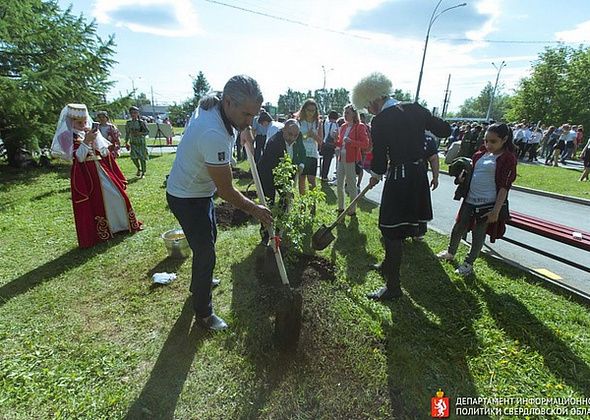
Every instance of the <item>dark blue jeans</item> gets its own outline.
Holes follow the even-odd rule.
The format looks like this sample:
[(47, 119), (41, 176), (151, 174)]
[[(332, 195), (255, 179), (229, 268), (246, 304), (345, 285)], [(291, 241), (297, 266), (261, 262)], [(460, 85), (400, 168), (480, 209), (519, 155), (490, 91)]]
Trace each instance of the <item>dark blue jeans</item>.
[(193, 295), (193, 307), (197, 317), (202, 318), (211, 315), (213, 311), (212, 302), (212, 277), (216, 261), (215, 244), (217, 233), (214, 204), (212, 198), (177, 198), (167, 193), (167, 201), (170, 209), (179, 222), (183, 230), (193, 254), (192, 267), (192, 276), (190, 290)]

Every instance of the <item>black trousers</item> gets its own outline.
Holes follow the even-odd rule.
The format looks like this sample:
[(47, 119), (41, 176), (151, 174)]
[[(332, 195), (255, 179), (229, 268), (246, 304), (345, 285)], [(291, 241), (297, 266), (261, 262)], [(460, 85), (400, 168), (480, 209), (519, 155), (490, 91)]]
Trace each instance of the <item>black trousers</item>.
[(209, 316), (213, 313), (212, 300), (212, 284), (213, 272), (216, 262), (215, 245), (217, 234), (215, 211), (212, 197), (202, 198), (177, 198), (167, 193), (167, 202), (172, 212), (179, 222), (183, 230), (193, 254), (192, 265), (192, 275), (190, 289), (192, 295), (193, 307), (197, 317), (202, 318)]
[(320, 175), (322, 179), (328, 179), (329, 177), (329, 171), (332, 160), (334, 156), (334, 149), (326, 148), (328, 147), (323, 147), (322, 152), (322, 165), (320, 171)]
[(393, 292), (401, 290), (400, 274), (403, 249), (402, 239), (391, 239), (384, 236), (383, 240), (385, 248), (385, 258), (382, 265), (382, 272), (386, 282), (387, 289)]

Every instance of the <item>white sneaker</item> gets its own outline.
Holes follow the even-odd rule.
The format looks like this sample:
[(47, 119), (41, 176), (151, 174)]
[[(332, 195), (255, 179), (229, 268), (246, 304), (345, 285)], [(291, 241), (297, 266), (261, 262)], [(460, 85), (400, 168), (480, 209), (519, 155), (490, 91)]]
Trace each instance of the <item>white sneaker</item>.
[(461, 265), (455, 270), (455, 273), (460, 275), (463, 276), (467, 276), (473, 273), (473, 265), (465, 262)]
[(453, 261), (454, 259), (454, 255), (450, 253), (446, 250), (440, 252), (436, 255), (438, 259), (446, 261)]

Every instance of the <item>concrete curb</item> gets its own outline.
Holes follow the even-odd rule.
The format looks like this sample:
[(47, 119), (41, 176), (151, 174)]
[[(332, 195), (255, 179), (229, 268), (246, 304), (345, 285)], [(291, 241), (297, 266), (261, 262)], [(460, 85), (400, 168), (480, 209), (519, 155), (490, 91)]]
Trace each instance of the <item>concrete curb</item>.
[[(512, 189), (519, 191), (537, 195), (542, 196), (548, 197), (561, 200), (583, 205), (590, 206), (590, 199), (585, 199), (577, 197), (569, 196), (550, 192), (514, 185), (513, 184)], [(439, 170), (441, 174), (447, 174), (448, 176), (448, 171)]]

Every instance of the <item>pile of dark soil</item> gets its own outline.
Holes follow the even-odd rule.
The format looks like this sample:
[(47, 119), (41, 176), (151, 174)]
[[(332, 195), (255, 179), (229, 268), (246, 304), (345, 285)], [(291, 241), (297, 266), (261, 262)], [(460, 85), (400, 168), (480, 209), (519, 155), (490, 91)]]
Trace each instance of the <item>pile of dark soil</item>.
[(241, 226), (254, 219), (250, 215), (228, 203), (224, 201), (216, 205), (215, 209), (217, 224), (218, 227), (225, 228)]
[(233, 179), (253, 179), (252, 175), (249, 171), (245, 171), (240, 168), (234, 167), (233, 166), (232, 171)]

